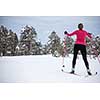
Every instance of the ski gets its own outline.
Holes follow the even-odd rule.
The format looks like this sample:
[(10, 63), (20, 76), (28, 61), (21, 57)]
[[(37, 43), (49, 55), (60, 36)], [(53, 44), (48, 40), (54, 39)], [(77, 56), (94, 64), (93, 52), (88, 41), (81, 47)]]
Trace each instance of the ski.
[(65, 72), (62, 68), (61, 71), (67, 74), (69, 74), (82, 77), (89, 77), (97, 75), (97, 72), (93, 73), (95, 74), (89, 75), (82, 75), (75, 73), (73, 74), (69, 72), (66, 71)]
[(88, 77), (95, 76), (99, 73), (95, 72), (94, 74), (90, 75), (85, 75), (85, 77)]
[(76, 73), (73, 74), (69, 72), (65, 71), (62, 69), (61, 70), (61, 71), (67, 74), (75, 75), (78, 76), (83, 76)]

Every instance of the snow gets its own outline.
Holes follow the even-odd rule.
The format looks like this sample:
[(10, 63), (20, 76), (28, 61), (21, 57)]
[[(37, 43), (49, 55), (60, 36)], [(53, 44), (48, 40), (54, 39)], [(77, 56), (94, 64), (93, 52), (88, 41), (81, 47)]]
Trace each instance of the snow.
[[(62, 64), (62, 57), (55, 58), (50, 55), (38, 55), (36, 56), (18, 56), (0, 57), (0, 82), (2, 83), (6, 82), (9, 83), (15, 82), (13, 83), (22, 82), (55, 82), (76, 82), (81, 83), (79, 82), (86, 83), (91, 83), (89, 82), (95, 83), (100, 82), (100, 64), (97, 59), (90, 59), (88, 56), (88, 59), (92, 73), (95, 73), (96, 70), (98, 73), (98, 75), (91, 77), (91, 76), (86, 78), (84, 77), (76, 76), (68, 74), (61, 72)], [(76, 67), (75, 69), (76, 73), (78, 73), (84, 76), (85, 75), (87, 74), (85, 66), (81, 56), (79, 54), (77, 61)], [(70, 71), (71, 69), (72, 58), (73, 56), (71, 54), (70, 56), (65, 58), (65, 63), (66, 67), (64, 68), (66, 71)]]

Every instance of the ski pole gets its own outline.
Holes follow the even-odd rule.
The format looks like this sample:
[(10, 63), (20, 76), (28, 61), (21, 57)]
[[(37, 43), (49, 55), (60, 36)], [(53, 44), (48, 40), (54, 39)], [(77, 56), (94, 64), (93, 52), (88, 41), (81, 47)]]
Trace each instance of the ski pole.
[(62, 63), (63, 67), (65, 67), (64, 62), (65, 61), (64, 56), (65, 58), (67, 54), (68, 57), (68, 53), (66, 45), (66, 38), (68, 37), (64, 37), (63, 46), (63, 59)]
[(62, 65), (64, 66), (61, 67), (65, 67), (64, 62), (64, 58), (66, 55), (66, 38), (64, 36), (63, 45), (63, 53), (62, 57), (63, 57), (62, 61)]

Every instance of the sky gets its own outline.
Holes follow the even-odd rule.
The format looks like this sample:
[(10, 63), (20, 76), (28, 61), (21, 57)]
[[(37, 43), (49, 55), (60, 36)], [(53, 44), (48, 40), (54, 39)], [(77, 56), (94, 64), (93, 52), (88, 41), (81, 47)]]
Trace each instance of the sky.
[(65, 30), (69, 32), (70, 33), (76, 30), (79, 23), (83, 23), (84, 25), (84, 30), (87, 30), (85, 31), (90, 32), (94, 34), (95, 35), (99, 35), (100, 33), (100, 17), (98, 16), (0, 16), (0, 25), (4, 25), (5, 26), (9, 29), (12, 29), (14, 33), (15, 31), (17, 34), (19, 38), (22, 27), (27, 26), (25, 25), (30, 25), (34, 27), (38, 35), (39, 36), (37, 36), (39, 40), (43, 43), (46, 43), (48, 41), (48, 37), (52, 31), (58, 32), (57, 33), (58, 35), (62, 40), (64, 36), (63, 32), (65, 31)]

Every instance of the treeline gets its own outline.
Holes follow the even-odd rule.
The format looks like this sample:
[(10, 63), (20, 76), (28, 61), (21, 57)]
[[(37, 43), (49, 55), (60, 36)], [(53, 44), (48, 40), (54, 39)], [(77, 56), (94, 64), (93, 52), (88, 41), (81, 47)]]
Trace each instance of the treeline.
[(60, 57), (60, 52), (62, 51), (60, 51), (62, 47), (61, 46), (61, 42), (60, 38), (55, 31), (52, 32), (50, 36), (48, 36), (49, 40), (47, 43), (48, 44), (43, 45), (41, 42), (41, 41), (38, 40), (37, 36), (37, 32), (34, 30), (36, 29), (31, 26), (27, 25), (21, 29), (20, 36), (19, 40), (17, 34), (10, 29), (7, 29), (5, 26), (1, 25), (0, 28), (0, 56), (12, 56), (27, 55), (41, 55), (52, 54), (54, 57), (56, 52), (56, 56), (58, 53)]
[[(37, 35), (38, 34), (35, 29), (31, 26), (27, 25), (21, 29), (20, 36), (19, 40), (17, 34), (10, 29), (7, 29), (5, 26), (1, 25), (0, 28), (0, 56), (12, 56), (29, 55), (42, 55), (51, 54), (56, 57), (62, 56), (66, 56), (68, 54), (73, 53), (74, 40), (70, 37), (67, 37), (63, 40), (61, 40), (57, 33), (55, 31), (51, 32), (49, 36), (48, 37), (49, 41), (44, 45), (38, 40)], [(100, 52), (100, 37), (98, 36), (94, 38), (94, 44), (95, 48), (98, 52), (99, 54)], [(90, 47), (91, 42), (87, 39), (87, 44), (88, 44), (87, 48), (88, 54), (93, 54), (93, 52)], [(66, 45), (66, 48), (64, 48), (64, 45)]]

